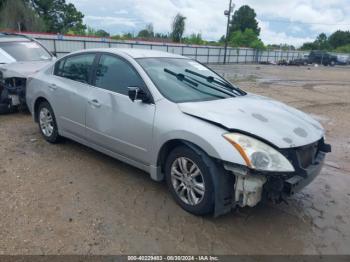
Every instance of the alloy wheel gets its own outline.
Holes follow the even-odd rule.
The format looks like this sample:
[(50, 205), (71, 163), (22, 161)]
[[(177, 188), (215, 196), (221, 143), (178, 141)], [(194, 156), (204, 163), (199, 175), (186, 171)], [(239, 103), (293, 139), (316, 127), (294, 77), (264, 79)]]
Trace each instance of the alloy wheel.
[(201, 171), (197, 165), (191, 160), (187, 158), (183, 157), (178, 157), (173, 163), (171, 167), (171, 179), (172, 185), (178, 197), (186, 204), (194, 206), (199, 204), (203, 200), (205, 193), (205, 185), (203, 176)]
[(54, 129), (54, 125), (53, 118), (49, 110), (45, 107), (42, 107), (39, 114), (39, 119), (40, 127), (42, 132), (46, 137), (50, 137), (53, 133)]

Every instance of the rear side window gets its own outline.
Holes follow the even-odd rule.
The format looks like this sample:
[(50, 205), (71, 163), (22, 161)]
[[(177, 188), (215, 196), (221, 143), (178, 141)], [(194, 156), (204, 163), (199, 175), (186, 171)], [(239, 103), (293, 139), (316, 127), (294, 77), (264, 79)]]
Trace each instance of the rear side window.
[(115, 56), (108, 55), (102, 54), (96, 72), (96, 77), (95, 86), (111, 91), (125, 95), (129, 94), (128, 93), (128, 87), (144, 87), (144, 82), (132, 66), (124, 60)]
[(70, 79), (76, 81), (84, 83), (88, 83), (95, 56), (95, 54), (81, 54), (83, 55), (78, 55), (66, 58), (61, 60), (56, 63), (55, 70), (55, 75)]

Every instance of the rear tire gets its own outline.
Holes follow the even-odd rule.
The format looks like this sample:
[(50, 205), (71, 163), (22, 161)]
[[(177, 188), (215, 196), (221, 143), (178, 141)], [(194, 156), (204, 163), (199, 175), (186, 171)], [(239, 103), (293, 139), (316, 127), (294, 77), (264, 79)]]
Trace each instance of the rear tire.
[(58, 131), (56, 120), (54, 113), (50, 105), (46, 100), (39, 105), (37, 113), (38, 114), (37, 116), (39, 128), (41, 133), (45, 139), (47, 141), (51, 143), (55, 143), (59, 142), (60, 138)]
[(166, 181), (169, 189), (176, 202), (185, 210), (195, 215), (205, 215), (213, 212), (214, 208), (214, 186), (211, 173), (202, 156), (186, 146), (179, 146), (172, 151), (169, 155), (166, 162), (165, 169)]

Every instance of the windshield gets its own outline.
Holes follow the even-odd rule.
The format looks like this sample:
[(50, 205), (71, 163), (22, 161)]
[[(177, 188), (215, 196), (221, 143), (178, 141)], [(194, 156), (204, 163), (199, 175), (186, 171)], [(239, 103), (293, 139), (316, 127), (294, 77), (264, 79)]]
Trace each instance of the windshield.
[(52, 59), (52, 56), (41, 46), (38, 44), (39, 43), (26, 41), (27, 42), (6, 42), (0, 43), (0, 53), (4, 54), (4, 52), (9, 55), (9, 56), (15, 60), (20, 62), (25, 61), (33, 61), (48, 60)]
[(244, 95), (245, 93), (241, 90), (233, 86), (221, 77), (203, 65), (191, 59), (171, 58), (140, 58), (136, 59), (146, 72), (162, 94), (165, 97), (171, 101), (178, 103), (185, 102), (204, 101), (229, 98)]

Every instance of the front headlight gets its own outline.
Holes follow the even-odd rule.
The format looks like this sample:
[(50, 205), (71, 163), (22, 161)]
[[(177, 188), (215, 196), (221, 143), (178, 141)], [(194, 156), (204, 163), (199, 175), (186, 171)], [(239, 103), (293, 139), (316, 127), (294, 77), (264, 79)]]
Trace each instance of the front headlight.
[(245, 161), (248, 167), (258, 170), (262, 171), (283, 172), (293, 172), (295, 171), (293, 167), (289, 161), (279, 152), (270, 146), (254, 138), (238, 133), (231, 133), (223, 135), (225, 139), (229, 141), (238, 151), (241, 155)]

